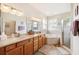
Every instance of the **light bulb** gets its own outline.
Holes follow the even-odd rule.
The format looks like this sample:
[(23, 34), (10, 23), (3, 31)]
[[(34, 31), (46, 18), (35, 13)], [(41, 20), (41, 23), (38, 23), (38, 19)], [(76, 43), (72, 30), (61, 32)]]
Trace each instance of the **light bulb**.
[(11, 10), (11, 8), (10, 7), (5, 5), (1, 5), (1, 11), (4, 12), (10, 12)]
[(12, 9), (11, 12), (11, 14), (16, 14), (17, 11), (14, 9)]
[(40, 19), (35, 17), (31, 17), (32, 19), (32, 20), (36, 21), (40, 21)]
[(22, 16), (24, 14), (22, 12), (18, 11), (16, 13), (17, 16)]

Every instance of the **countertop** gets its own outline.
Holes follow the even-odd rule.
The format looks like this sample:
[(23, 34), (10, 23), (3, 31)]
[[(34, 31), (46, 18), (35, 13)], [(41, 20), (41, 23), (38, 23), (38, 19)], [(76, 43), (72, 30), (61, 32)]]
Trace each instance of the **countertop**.
[(5, 40), (0, 40), (0, 48), (6, 46), (10, 45), (11, 44), (12, 44), (25, 40), (38, 36), (43, 34), (44, 33), (39, 33), (39, 34), (27, 35), (23, 35), (19, 37), (15, 37), (9, 38)]

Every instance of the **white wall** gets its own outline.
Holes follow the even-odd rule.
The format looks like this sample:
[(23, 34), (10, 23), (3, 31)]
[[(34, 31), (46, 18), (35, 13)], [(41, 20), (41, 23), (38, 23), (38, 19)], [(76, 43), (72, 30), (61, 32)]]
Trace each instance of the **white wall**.
[(32, 16), (40, 18), (46, 16), (44, 14), (35, 8), (33, 7), (28, 3), (5, 3), (5, 4), (15, 8), (23, 12), (24, 16)]
[(71, 44), (72, 48), (71, 46), (72, 50), (71, 53), (74, 55), (79, 55), (79, 36), (73, 36), (72, 34), (71, 41), (72, 43)]

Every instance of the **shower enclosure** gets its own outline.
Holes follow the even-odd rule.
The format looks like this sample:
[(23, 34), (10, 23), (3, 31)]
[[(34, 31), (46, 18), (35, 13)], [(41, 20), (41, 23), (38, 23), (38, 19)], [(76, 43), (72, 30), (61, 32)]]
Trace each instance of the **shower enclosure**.
[(64, 45), (69, 48), (70, 48), (70, 41), (71, 43), (70, 38), (71, 25), (71, 19), (72, 21), (71, 17), (68, 17), (63, 23), (64, 27), (63, 25), (63, 35), (64, 33), (63, 37), (64, 35), (63, 41)]

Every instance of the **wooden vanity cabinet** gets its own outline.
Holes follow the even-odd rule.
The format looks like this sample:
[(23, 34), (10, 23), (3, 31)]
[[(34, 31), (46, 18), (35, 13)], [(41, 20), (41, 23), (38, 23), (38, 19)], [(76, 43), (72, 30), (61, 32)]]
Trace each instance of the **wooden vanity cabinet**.
[(35, 36), (31, 38), (23, 40), (24, 41), (17, 42), (9, 45), (3, 46), (5, 47), (0, 47), (0, 55), (31, 55), (36, 52), (42, 47), (46, 44), (47, 40), (44, 34), (36, 36)]
[(16, 44), (17, 43), (13, 44), (0, 48), (0, 55), (23, 55), (23, 46), (21, 46), (17, 47)]
[(33, 53), (33, 42), (29, 42), (31, 43), (28, 43), (28, 55), (32, 55)]
[(17, 47), (16, 44), (12, 44), (7, 46), (6, 45), (5, 50), (6, 52), (16, 48)]
[(40, 49), (43, 45), (43, 39), (41, 35), (40, 34), (38, 41), (39, 39), (39, 45), (38, 43)]
[(0, 55), (4, 55), (5, 54), (4, 49), (5, 48), (0, 48)]
[(43, 46), (47, 43), (47, 39), (45, 35), (42, 35), (43, 45)]
[(28, 40), (27, 44), (24, 45), (24, 55), (32, 55), (33, 53), (33, 39), (28, 39), (27, 42)]
[(34, 37), (34, 53), (39, 50), (37, 49), (39, 48), (38, 45), (38, 36), (36, 37)]
[(7, 52), (6, 51), (6, 55), (23, 55), (23, 46), (19, 46), (21, 47), (18, 47)]
[(12, 44), (5, 47), (5, 54), (8, 55), (22, 55), (23, 53), (23, 46), (19, 46), (19, 48), (16, 43), (14, 44)]

